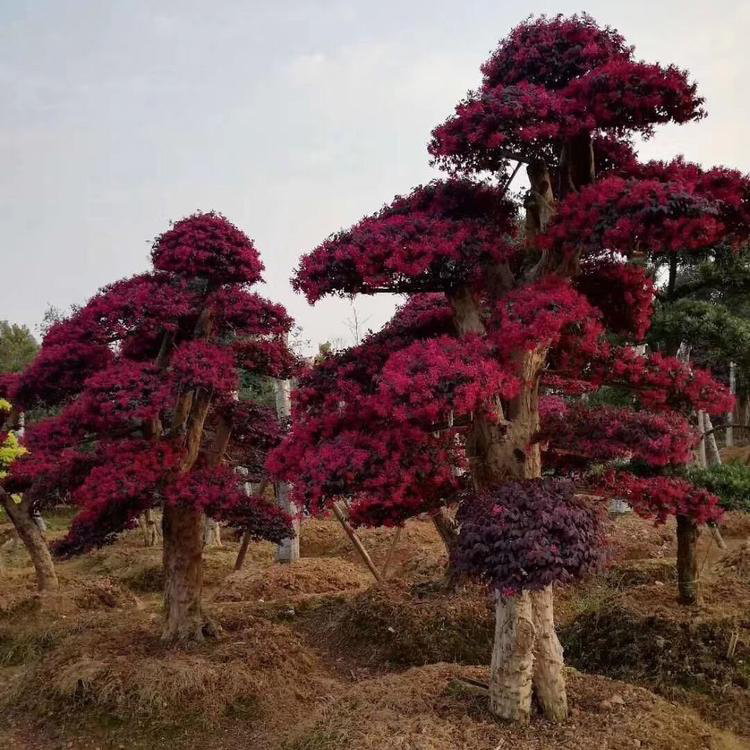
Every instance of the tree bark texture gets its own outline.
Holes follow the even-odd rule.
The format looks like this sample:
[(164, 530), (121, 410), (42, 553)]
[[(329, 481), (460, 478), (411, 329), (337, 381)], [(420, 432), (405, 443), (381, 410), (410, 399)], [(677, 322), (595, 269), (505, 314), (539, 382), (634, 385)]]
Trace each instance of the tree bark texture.
[(697, 602), (699, 596), (698, 577), (697, 542), (700, 533), (697, 523), (689, 517), (682, 515), (677, 515), (677, 565), (679, 602), (685, 604), (693, 604)]
[(495, 619), (495, 632), (491, 662), (491, 670), (489, 690), (491, 712), (505, 720), (520, 723), (527, 723), (530, 717), (534, 668), (533, 653), (536, 631), (530, 594), (524, 591), (512, 598), (504, 598), (497, 592)]
[(554, 721), (563, 721), (567, 717), (568, 711), (564, 672), (563, 650), (555, 630), (553, 612), (553, 588), (549, 586), (541, 591), (531, 593), (531, 597), (536, 633), (533, 682), (535, 691), (546, 717)]
[(165, 575), (164, 601), (165, 609), (165, 625), (161, 639), (171, 642), (203, 641), (206, 636), (215, 636), (219, 629), (203, 612), (201, 600), (203, 579), (202, 555), (205, 518), (203, 513), (193, 508), (166, 505), (163, 514), (163, 564)]
[(34, 566), (39, 591), (55, 590), (58, 586), (58, 580), (51, 554), (49, 548), (39, 527), (35, 522), (32, 515), (30, 504), (25, 499), (17, 504), (10, 495), (0, 488), (0, 502), (11, 520), (20, 538), (27, 550)]

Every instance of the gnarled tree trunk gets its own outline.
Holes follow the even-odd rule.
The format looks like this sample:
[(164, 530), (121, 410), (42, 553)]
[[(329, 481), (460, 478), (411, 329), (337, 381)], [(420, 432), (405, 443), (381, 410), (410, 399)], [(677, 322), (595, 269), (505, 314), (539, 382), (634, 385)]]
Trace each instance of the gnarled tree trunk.
[(24, 544), (30, 556), (35, 569), (38, 589), (42, 591), (55, 590), (58, 586), (58, 580), (51, 554), (49, 548), (39, 527), (34, 520), (31, 511), (31, 507), (26, 499), (17, 504), (4, 490), (0, 489), (0, 502), (11, 520), (20, 538)]
[[(564, 678), (562, 648), (554, 630), (552, 588), (538, 592), (521, 591), (516, 598), (505, 599), (498, 594), (490, 689), (491, 710), (504, 719), (523, 722), (529, 719), (532, 695), (535, 691), (548, 720), (561, 721), (567, 717), (567, 701)], [(481, 415), (476, 416), (467, 437), (467, 448), (474, 487), (480, 490), (506, 480), (533, 479), (541, 476), (541, 455), (536, 438), (539, 428), (538, 388), (540, 375), (546, 364), (547, 350), (541, 347), (517, 354), (518, 372), (522, 382), (520, 393), (505, 408), (498, 402), (494, 407), (500, 419), (493, 422)], [(548, 170), (541, 161), (532, 161), (527, 168), (530, 186), (526, 201), (526, 242), (531, 250), (536, 250), (537, 240), (554, 214), (556, 204)], [(558, 177), (561, 197), (594, 180), (594, 160), (590, 137), (586, 136), (565, 144)], [(456, 331), (461, 336), (471, 333), (485, 335), (486, 331), (478, 302), (469, 289), (461, 289), (451, 297)], [(564, 276), (574, 274), (578, 258), (552, 258), (542, 248), (535, 266), (528, 271), (526, 281), (531, 281), (553, 271)], [(494, 270), (488, 276), (496, 277)]]
[(491, 711), (502, 719), (522, 723), (528, 722), (531, 710), (534, 667), (534, 646), (536, 638), (536, 631), (530, 594), (524, 590), (513, 598), (505, 598), (497, 591), (496, 596), (495, 631), (491, 663), (491, 672), (489, 688)]
[(450, 558), (456, 541), (458, 537), (458, 528), (456, 522), (450, 515), (445, 507), (440, 507), (429, 515), (443, 543)]
[(202, 641), (205, 637), (217, 635), (218, 629), (203, 611), (201, 602), (203, 578), (202, 555), (205, 517), (203, 513), (193, 508), (165, 505), (163, 516), (163, 565), (165, 576), (164, 601), (165, 611), (165, 623), (162, 640), (173, 642)]
[(531, 597), (536, 633), (534, 657), (534, 672), (533, 681), (536, 694), (547, 718), (556, 721), (563, 721), (568, 715), (567, 698), (564, 675), (563, 650), (555, 630), (553, 612), (553, 590), (550, 585), (541, 591), (533, 592)]

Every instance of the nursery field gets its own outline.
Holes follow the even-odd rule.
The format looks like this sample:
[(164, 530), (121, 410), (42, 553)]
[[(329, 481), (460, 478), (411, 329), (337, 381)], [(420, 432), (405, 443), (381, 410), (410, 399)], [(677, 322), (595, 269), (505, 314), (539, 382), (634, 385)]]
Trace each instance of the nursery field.
[[(238, 545), (232, 538), (205, 550), (205, 600), (224, 631), (218, 640), (189, 649), (161, 645), (161, 549), (143, 547), (140, 532), (128, 532), (114, 544), (59, 565), (60, 591), (42, 598), (35, 591), (33, 571), (23, 547), (3, 546), (0, 573), (0, 745), (20, 750), (148, 748), (253, 748), (273, 750), (342, 750), (346, 748), (432, 750), (519, 748), (737, 750), (750, 746), (750, 517), (729, 513), (721, 529), (728, 547), (722, 552), (706, 530), (698, 542), (703, 602), (691, 608), (676, 604), (673, 525), (657, 528), (631, 515), (609, 520), (611, 560), (601, 575), (558, 593), (556, 613), (558, 632), (565, 648), (571, 716), (556, 726), (535, 715), (529, 726), (512, 728), (491, 716), (484, 691), (465, 680), (486, 682), (494, 627), (493, 610), (485, 589), (472, 585), (449, 588), (444, 584), (444, 547), (430, 521), (411, 519), (399, 536), (386, 584), (376, 584), (335, 520), (310, 520), (301, 527), (301, 560), (291, 565), (274, 564), (274, 545), (252, 544), (242, 571), (232, 571)], [(362, 539), (376, 562), (382, 564), (392, 543), (393, 529), (363, 531)], [(51, 537), (63, 535), (69, 519), (62, 510), (51, 518)]]

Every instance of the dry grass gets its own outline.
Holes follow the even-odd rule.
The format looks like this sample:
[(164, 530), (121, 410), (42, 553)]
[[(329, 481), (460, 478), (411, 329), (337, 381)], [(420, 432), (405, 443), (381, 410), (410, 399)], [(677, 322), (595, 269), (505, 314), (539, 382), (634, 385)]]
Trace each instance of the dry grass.
[[(413, 519), (405, 524), (398, 541), (390, 570), (394, 578), (431, 578), (441, 575), (447, 560), (445, 548), (431, 520)], [(335, 519), (305, 519), (300, 536), (300, 549), (302, 557), (338, 557), (362, 565), (361, 560)], [(382, 567), (396, 530), (389, 528), (363, 529), (356, 530), (376, 565)]]
[(748, 540), (720, 559), (715, 566), (715, 570), (719, 573), (725, 573), (732, 574), (741, 579), (750, 579), (750, 540)]
[(318, 662), (295, 634), (286, 626), (248, 617), (244, 629), (227, 634), (222, 640), (191, 650), (165, 649), (155, 636), (154, 616), (138, 610), (115, 618), (108, 613), (94, 613), (78, 622), (74, 630), (58, 634), (57, 641), (40, 658), (29, 661), (16, 671), (1, 695), (5, 705), (39, 714), (62, 717), (84, 709), (122, 720), (146, 719), (159, 723), (180, 723), (187, 719), (203, 725), (225, 717), (241, 717), (246, 721), (261, 720), (272, 726), (279, 711), (290, 717), (299, 713), (300, 704), (315, 697), (320, 671)]
[[(691, 712), (675, 707), (645, 690), (605, 679), (571, 672), (569, 679), (569, 697), (573, 710), (569, 720), (556, 727), (536, 717), (528, 727), (513, 727), (497, 722), (488, 712), (485, 697), (463, 687), (456, 677), (487, 679), (486, 669), (437, 664), (359, 683), (344, 696), (324, 707), (292, 736), (284, 748), (288, 750), (484, 750), (495, 748), (526, 750), (590, 748), (614, 750), (633, 750), (635, 739), (651, 750), (704, 750), (709, 746), (715, 750), (740, 750), (730, 737), (710, 728)], [(623, 700), (623, 706), (603, 707), (601, 702), (617, 693)]]
[(230, 574), (222, 583), (215, 595), (215, 600), (220, 602), (261, 601), (296, 598), (305, 596), (362, 590), (373, 584), (373, 579), (369, 572), (350, 562), (334, 558), (303, 558), (297, 562), (289, 565), (276, 565), (269, 568), (265, 567), (247, 566), (242, 570)]
[(381, 668), (413, 666), (439, 662), (482, 663), (489, 660), (494, 626), (493, 614), (485, 589), (471, 586), (459, 592), (446, 591), (441, 584), (395, 584), (374, 587), (359, 594), (322, 605), (312, 615), (308, 624), (328, 650), (336, 654), (345, 654), (359, 664)]
[[(8, 564), (0, 572), (0, 724), (15, 727), (7, 739), (0, 728), (0, 744), (27, 750), (130, 748), (184, 750), (200, 745), (218, 750), (250, 747), (265, 750), (333, 750), (346, 749), (471, 750), (568, 748), (578, 750), (634, 748), (636, 738), (649, 750), (740, 750), (684, 707), (692, 705), (706, 718), (745, 734), (746, 726), (737, 717), (750, 714), (748, 691), (724, 679), (724, 691), (678, 689), (666, 678), (657, 689), (680, 705), (671, 705), (642, 689), (574, 673), (570, 674), (571, 720), (555, 728), (536, 718), (527, 730), (500, 726), (488, 713), (486, 697), (472, 693), (455, 681), (457, 674), (487, 678), (484, 669), (464, 665), (488, 663), (493, 629), (492, 605), (484, 588), (470, 586), (453, 593), (441, 585), (446, 553), (430, 521), (408, 522), (399, 541), (390, 583), (377, 587), (335, 520), (304, 521), (301, 535), (302, 561), (293, 565), (275, 565), (272, 545), (251, 545), (243, 572), (232, 573), (238, 542), (226, 537), (225, 547), (206, 549), (205, 601), (224, 629), (223, 639), (187, 650), (164, 648), (160, 641), (161, 548), (143, 548), (139, 532), (127, 534), (112, 546), (58, 566), (62, 587), (56, 596), (38, 597), (29, 563), (15, 552), (0, 555)], [(638, 642), (645, 647), (658, 635), (647, 618), (664, 618), (670, 633), (729, 617), (743, 628), (750, 610), (750, 581), (740, 547), (745, 520), (728, 517), (730, 552), (723, 559), (707, 534), (701, 536), (699, 555), (705, 561), (704, 604), (685, 609), (675, 603), (673, 526), (656, 528), (631, 515), (610, 520), (614, 560), (608, 572), (576, 588), (558, 592), (558, 621), (568, 624), (612, 613), (608, 627), (618, 628), (625, 618), (644, 637)], [(378, 565), (382, 564), (394, 534), (392, 529), (362, 530), (362, 539)], [(623, 640), (602, 632), (600, 642), (585, 636), (586, 649), (601, 651)], [(701, 652), (712, 666), (725, 644), (717, 641), (715, 655), (706, 641)], [(617, 691), (626, 706), (605, 709), (599, 704)], [(744, 629), (737, 656), (744, 659), (747, 642)], [(648, 685), (648, 675), (620, 673)], [(671, 669), (668, 660), (656, 664), (663, 676)], [(591, 669), (613, 672), (605, 663)], [(737, 682), (745, 673), (737, 663)]]

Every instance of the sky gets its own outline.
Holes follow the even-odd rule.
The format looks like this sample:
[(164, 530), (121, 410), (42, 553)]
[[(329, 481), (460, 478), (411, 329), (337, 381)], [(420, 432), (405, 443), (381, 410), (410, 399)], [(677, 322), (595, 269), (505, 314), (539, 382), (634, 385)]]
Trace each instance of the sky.
[[(430, 131), (480, 79), (479, 66), (513, 26), (531, 14), (585, 11), (622, 32), (642, 59), (688, 67), (706, 99), (709, 117), (698, 124), (664, 128), (640, 150), (647, 158), (667, 158), (680, 153), (704, 165), (724, 164), (750, 172), (747, 30), (750, 25), (750, 1), (599, 0), (586, 5), (506, 0), (377, 0), (274, 0), (176, 0), (0, 0), (0, 317), (36, 329), (48, 305), (63, 309), (85, 302), (101, 285), (148, 269), (150, 242), (174, 220), (198, 210), (219, 210), (254, 239), (266, 266), (263, 294), (284, 304), (302, 328), (300, 343), (315, 351), (319, 342), (352, 343), (352, 301), (329, 298), (310, 307), (288, 282), (300, 256), (331, 234), (437, 175), (425, 150)], [(361, 329), (377, 329), (391, 316), (397, 297), (358, 297), (354, 302)]]

